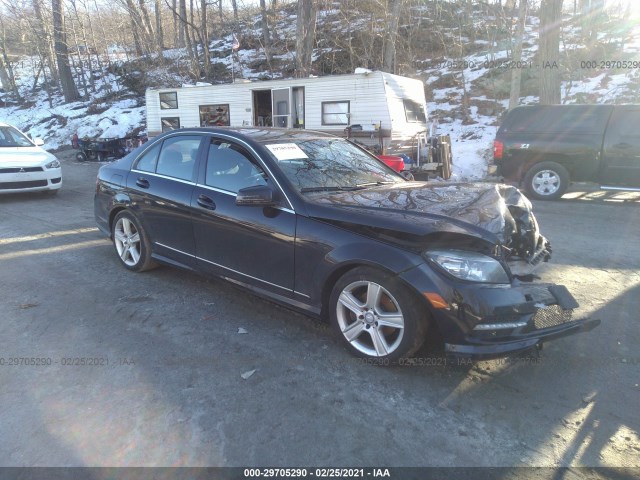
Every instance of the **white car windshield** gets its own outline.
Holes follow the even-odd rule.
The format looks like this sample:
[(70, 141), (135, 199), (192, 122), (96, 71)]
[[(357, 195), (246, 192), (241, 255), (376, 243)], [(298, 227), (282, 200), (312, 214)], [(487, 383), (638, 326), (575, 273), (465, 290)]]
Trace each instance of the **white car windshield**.
[(309, 140), (297, 140), (287, 143), (273, 143), (265, 145), (283, 172), (296, 188), (302, 193), (337, 190), (348, 190), (390, 183), (405, 182), (404, 178), (360, 148), (345, 140), (320, 138)]
[(5, 147), (32, 147), (33, 143), (23, 134), (19, 131), (13, 127), (9, 126), (0, 126), (0, 148)]

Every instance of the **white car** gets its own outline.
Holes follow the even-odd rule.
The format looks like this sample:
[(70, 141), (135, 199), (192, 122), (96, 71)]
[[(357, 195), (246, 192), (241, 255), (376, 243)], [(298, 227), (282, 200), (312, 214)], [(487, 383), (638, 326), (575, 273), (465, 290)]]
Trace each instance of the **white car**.
[(44, 143), (42, 139), (37, 138), (32, 141), (23, 133), (14, 127), (5, 123), (0, 123), (0, 193), (7, 193), (37, 191), (49, 192), (55, 195), (62, 185), (62, 178), (60, 162), (55, 156), (40, 147)]

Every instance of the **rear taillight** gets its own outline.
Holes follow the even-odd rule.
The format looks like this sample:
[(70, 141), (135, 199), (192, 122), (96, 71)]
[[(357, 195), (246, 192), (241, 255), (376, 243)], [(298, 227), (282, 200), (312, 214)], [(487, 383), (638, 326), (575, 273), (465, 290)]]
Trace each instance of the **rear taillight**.
[(493, 153), (494, 160), (500, 160), (503, 158), (504, 148), (504, 144), (498, 140), (494, 140)]

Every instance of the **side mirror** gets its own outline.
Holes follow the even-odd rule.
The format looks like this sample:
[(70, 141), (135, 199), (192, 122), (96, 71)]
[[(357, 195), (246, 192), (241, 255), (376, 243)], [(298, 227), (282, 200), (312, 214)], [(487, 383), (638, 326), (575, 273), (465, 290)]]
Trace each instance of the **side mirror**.
[(43, 139), (38, 137), (38, 138), (33, 139), (33, 143), (37, 146), (41, 146), (45, 144), (44, 143)]
[(262, 207), (271, 206), (275, 203), (273, 190), (269, 186), (263, 185), (256, 186), (252, 186), (241, 189), (237, 194), (235, 205), (242, 206), (260, 206)]

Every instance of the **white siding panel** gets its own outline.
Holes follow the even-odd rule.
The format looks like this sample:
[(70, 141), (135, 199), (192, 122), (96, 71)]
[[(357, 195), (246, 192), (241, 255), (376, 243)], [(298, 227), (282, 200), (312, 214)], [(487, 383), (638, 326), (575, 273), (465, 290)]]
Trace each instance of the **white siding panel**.
[[(422, 81), (415, 80), (380, 72), (373, 72), (369, 74), (359, 74), (269, 81), (171, 89), (148, 90), (146, 94), (147, 110), (147, 131), (152, 133), (161, 131), (160, 118), (179, 116), (181, 127), (198, 127), (200, 123), (199, 116), (199, 106), (210, 104), (229, 104), (230, 122), (232, 126), (253, 125), (253, 90), (265, 90), (286, 87), (304, 87), (305, 101), (305, 128), (329, 131), (339, 135), (343, 134), (345, 126), (323, 126), (321, 120), (322, 102), (337, 101), (350, 101), (350, 125), (381, 125), (382, 129), (392, 130), (392, 139), (406, 141), (414, 137), (416, 133), (426, 129), (426, 124), (407, 123), (402, 98), (408, 98), (426, 106)], [(178, 110), (160, 110), (159, 93), (178, 91)]]

